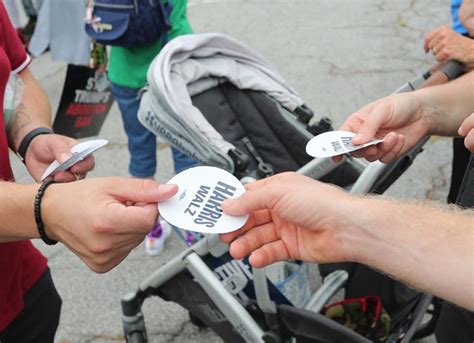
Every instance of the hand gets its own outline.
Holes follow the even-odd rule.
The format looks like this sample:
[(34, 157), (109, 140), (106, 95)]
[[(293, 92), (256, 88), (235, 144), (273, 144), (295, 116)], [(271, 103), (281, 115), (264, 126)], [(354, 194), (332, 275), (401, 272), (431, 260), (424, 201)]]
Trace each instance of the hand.
[(458, 132), (460, 135), (465, 137), (465, 139), (464, 143), (467, 149), (472, 153), (474, 153), (474, 113), (467, 117), (461, 125)]
[(438, 62), (445, 62), (449, 60), (455, 60), (467, 65), (474, 62), (474, 41), (455, 32), (450, 28), (446, 26), (442, 26), (427, 35), (424, 42), (424, 49), (427, 54), (430, 50)]
[[(343, 130), (358, 133), (352, 140), (352, 144), (358, 145), (366, 143), (375, 138), (383, 138), (383, 142), (351, 153), (356, 157), (364, 157), (369, 161), (379, 160), (385, 163), (393, 161), (407, 152), (422, 138), (429, 132), (431, 124), (424, 112), (422, 103), (414, 95), (407, 93), (403, 93), (386, 97), (367, 105), (351, 115), (343, 124), (339, 130)], [(334, 160), (342, 158), (338, 156)]]
[(92, 271), (102, 273), (108, 271), (118, 264), (128, 255), (130, 251), (143, 241), (146, 234), (153, 228), (158, 214), (157, 203), (173, 196), (177, 191), (177, 185), (160, 185), (156, 182), (149, 180), (128, 179), (120, 178), (103, 178), (84, 180), (72, 183), (54, 184), (49, 186), (43, 198), (41, 208), (43, 221), (46, 233), (49, 238), (60, 241), (84, 261)]
[(221, 240), (228, 243), (232, 242), (230, 246), (230, 254), (236, 259), (241, 259), (251, 253), (249, 260), (253, 266), (260, 268), (278, 261), (290, 259), (295, 259), (321, 263), (343, 261), (350, 259), (349, 254), (342, 248), (340, 235), (343, 231), (352, 229), (348, 219), (351, 214), (352, 196), (335, 187), (327, 185), (295, 173), (282, 173), (247, 185), (247, 192), (235, 200), (226, 200), (222, 206), (224, 212), (233, 215), (250, 214), (250, 218), (243, 228), (234, 232), (221, 235)]
[(472, 0), (463, 0), (460, 7), (459, 12), (459, 18), (461, 22), (461, 23), (468, 31), (470, 36), (474, 38), (474, 1)]
[[(29, 172), (36, 181), (40, 181), (41, 176), (49, 165), (55, 160), (59, 162), (63, 162), (71, 157), (71, 147), (79, 143), (75, 140), (65, 136), (54, 134), (48, 134), (46, 135), (39, 135), (32, 140), (25, 156), (25, 163)], [(68, 182), (75, 181), (79, 178), (82, 179), (86, 177), (87, 172), (93, 169), (94, 165), (94, 158), (90, 156), (69, 169), (68, 171), (60, 172), (54, 175), (55, 182)]]

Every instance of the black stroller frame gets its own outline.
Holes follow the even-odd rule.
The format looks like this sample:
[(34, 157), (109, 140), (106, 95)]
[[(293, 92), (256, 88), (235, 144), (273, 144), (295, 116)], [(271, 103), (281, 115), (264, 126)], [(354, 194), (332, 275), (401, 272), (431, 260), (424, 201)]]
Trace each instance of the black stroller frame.
[[(204, 261), (206, 256), (220, 257), (228, 252), (228, 245), (222, 243), (216, 235), (206, 235), (205, 237), (175, 257), (153, 273), (141, 283), (137, 289), (125, 295), (121, 300), (123, 328), (127, 342), (147, 342), (145, 322), (141, 307), (143, 303), (148, 297), (157, 295), (166, 300), (178, 301), (173, 293), (180, 293), (183, 285), (194, 282), (195, 290), (193, 294), (181, 294), (181, 305), (188, 309), (194, 324), (208, 326), (227, 341), (268, 342), (281, 342), (290, 340), (300, 342), (370, 342), (368, 339), (318, 313), (345, 284), (348, 278), (347, 271), (338, 270), (325, 277), (322, 285), (312, 296), (303, 309), (297, 309), (289, 305), (275, 303), (271, 298), (265, 268), (259, 269), (253, 268), (253, 283), (255, 291), (255, 302), (252, 308), (245, 308), (229, 290), (234, 286), (222, 282)], [(369, 164), (346, 155), (341, 162), (336, 163), (329, 159), (315, 159), (300, 168), (297, 172), (315, 179), (320, 179), (341, 165), (347, 164), (360, 175), (350, 189), (351, 193), (357, 194), (376, 193), (381, 194), (402, 175), (421, 151), (428, 138), (426, 138), (400, 160), (390, 164), (375, 162)], [(433, 300), (431, 295), (421, 294), (411, 308), (408, 325), (400, 332), (391, 335), (386, 342), (410, 342), (421, 331), (425, 334), (432, 330), (435, 313), (430, 323), (422, 322)], [(401, 87), (397, 92), (406, 92), (417, 88), (430, 74), (426, 73)], [(319, 333), (312, 336), (305, 336), (303, 332), (309, 328)], [(201, 304), (206, 303), (206, 308), (194, 306), (192, 302), (200, 298)], [(208, 321), (209, 317), (213, 317), (215, 321)]]

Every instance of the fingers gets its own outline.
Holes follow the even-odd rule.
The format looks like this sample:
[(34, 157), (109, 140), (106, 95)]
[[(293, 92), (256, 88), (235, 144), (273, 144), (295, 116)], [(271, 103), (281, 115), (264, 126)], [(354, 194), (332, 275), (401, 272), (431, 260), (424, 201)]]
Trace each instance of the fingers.
[(360, 128), (356, 131), (357, 135), (351, 140), (354, 145), (359, 145), (364, 144), (375, 138), (376, 134), (381, 126), (385, 123), (389, 114), (389, 109), (384, 101), (375, 106), (362, 124)]
[(464, 143), (466, 147), (469, 151), (474, 152), (474, 113), (468, 117), (464, 120), (459, 129), (458, 132), (460, 135), (465, 137)]
[(279, 240), (265, 245), (251, 254), (249, 258), (249, 261), (251, 265), (257, 268), (262, 268), (276, 262), (290, 259), (291, 257), (283, 241)]
[(239, 236), (256, 226), (262, 225), (271, 221), (271, 216), (270, 211), (266, 210), (261, 210), (250, 214), (249, 219), (245, 225), (241, 229), (228, 233), (220, 235), (220, 239), (225, 243), (229, 243)]
[(135, 203), (137, 202), (150, 203), (155, 203), (169, 199), (171, 197), (177, 193), (178, 189), (177, 185), (163, 184), (161, 185), (157, 182), (152, 180), (136, 179), (130, 179), (112, 178), (106, 188), (110, 194), (114, 196), (122, 202), (131, 201)]
[(54, 134), (56, 135), (51, 135), (51, 137), (46, 137), (49, 138), (48, 142), (48, 146), (54, 157), (58, 162), (63, 163), (72, 156), (71, 149), (78, 142), (73, 139), (68, 137)]
[(425, 53), (428, 53), (430, 50), (430, 43), (437, 34), (438, 34), (439, 28), (435, 30), (434, 30), (428, 34), (425, 38), (424, 43), (424, 49)]
[(439, 43), (440, 41), (444, 39), (444, 38), (450, 30), (447, 26), (442, 26), (428, 34), (425, 39), (425, 43), (424, 48), (425, 48), (425, 52), (429, 52), (429, 50), (433, 50)]
[(95, 164), (95, 160), (93, 156), (88, 156), (88, 157), (81, 161), (76, 164), (70, 168), (70, 171), (75, 174), (81, 174), (85, 175), (88, 172), (94, 169)]
[(399, 134), (398, 134), (396, 138), (396, 142), (394, 146), (388, 151), (383, 155), (380, 157), (380, 161), (384, 163), (389, 163), (394, 161), (401, 156), (399, 156), (403, 148), (405, 143), (405, 139), (403, 135)]
[(144, 236), (140, 236), (140, 239), (130, 241), (129, 243), (120, 248), (113, 249), (104, 251), (103, 253), (94, 254), (90, 255), (79, 255), (81, 258), (91, 270), (97, 273), (105, 273), (109, 271), (119, 264), (128, 256), (131, 251), (143, 241)]
[(466, 136), (464, 143), (467, 149), (472, 153), (474, 153), (474, 128), (470, 130), (470, 131)]
[(271, 209), (278, 198), (278, 194), (275, 194), (275, 188), (272, 184), (275, 179), (276, 181), (279, 175), (265, 179), (260, 180), (252, 184), (244, 194), (237, 198), (233, 199), (225, 200), (222, 205), (222, 208), (225, 213), (238, 216), (248, 214), (257, 211), (267, 209)]
[(279, 239), (276, 232), (275, 227), (273, 223), (268, 223), (261, 226), (255, 227), (251, 230), (248, 231), (243, 235), (231, 243), (230, 248), (230, 254), (236, 259), (241, 259), (248, 255), (259, 248), (268, 243), (270, 243)]
[(389, 163), (398, 158), (401, 151), (403, 149), (405, 140), (403, 135), (391, 132), (385, 136), (382, 142), (374, 146), (367, 147), (351, 153), (353, 157), (360, 158), (365, 158), (371, 162), (378, 160), (384, 163)]
[(103, 221), (96, 226), (96, 231), (103, 233), (143, 233), (145, 234), (149, 232), (155, 223), (158, 216), (158, 210), (155, 203), (142, 206), (126, 206), (121, 203), (110, 203), (106, 210)]
[(458, 133), (462, 136), (466, 136), (470, 130), (474, 128), (474, 113), (473, 113), (465, 119), (462, 123), (458, 131)]

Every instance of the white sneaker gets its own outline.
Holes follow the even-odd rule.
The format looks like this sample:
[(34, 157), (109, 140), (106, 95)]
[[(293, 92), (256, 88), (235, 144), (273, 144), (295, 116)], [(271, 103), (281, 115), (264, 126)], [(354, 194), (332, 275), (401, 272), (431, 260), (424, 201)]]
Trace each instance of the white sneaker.
[(151, 256), (155, 256), (160, 254), (163, 250), (165, 246), (165, 242), (167, 238), (171, 235), (172, 229), (170, 225), (166, 222), (160, 218), (159, 218), (151, 231), (147, 235), (145, 239), (145, 249), (147, 254)]

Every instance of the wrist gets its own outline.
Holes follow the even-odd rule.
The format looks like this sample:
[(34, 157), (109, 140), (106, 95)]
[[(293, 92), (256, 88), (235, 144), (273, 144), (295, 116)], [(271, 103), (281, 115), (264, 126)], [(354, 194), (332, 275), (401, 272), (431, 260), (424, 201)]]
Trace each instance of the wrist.
[(17, 156), (24, 162), (25, 162), (26, 156), (27, 153), (29, 148), (32, 143), (38, 136), (46, 134), (53, 134), (53, 132), (51, 128), (47, 127), (38, 127), (31, 129), (22, 139), (18, 146), (17, 152)]
[(397, 246), (393, 245), (384, 237), (385, 233), (390, 231), (389, 225), (387, 225), (387, 221), (393, 220), (392, 216), (396, 217), (397, 210), (391, 207), (392, 203), (389, 201), (372, 197), (357, 197), (351, 210), (349, 216), (353, 218), (357, 218), (357, 222), (353, 222), (344, 231), (345, 237), (341, 240), (343, 243), (343, 250), (346, 256), (346, 260), (360, 263), (372, 266), (376, 265), (378, 260), (382, 255), (389, 256), (396, 255)]
[(420, 129), (421, 129), (423, 136), (440, 134), (443, 125), (442, 123), (443, 119), (446, 115), (439, 106), (436, 105), (436, 101), (433, 101), (430, 90), (432, 87), (425, 89), (421, 89), (410, 94), (415, 99), (416, 105), (415, 115), (419, 117), (422, 124)]
[(351, 196), (350, 201), (344, 202), (345, 218), (341, 220), (339, 229), (337, 232), (339, 236), (337, 240), (341, 245), (341, 249), (344, 261), (353, 262), (365, 263), (367, 256), (367, 244), (371, 241), (371, 245), (375, 245), (374, 240), (374, 236), (371, 231), (372, 227), (372, 222), (374, 221), (370, 199), (362, 196)]
[[(26, 185), (2, 181), (0, 184), (0, 211), (4, 214), (0, 223), (0, 242), (6, 242), (39, 238), (39, 234), (36, 228), (34, 214), (34, 200), (40, 184)], [(15, 197), (11, 198), (14, 193)]]
[(60, 241), (60, 238), (57, 232), (59, 226), (55, 218), (55, 213), (59, 210), (58, 207), (59, 202), (58, 199), (58, 191), (62, 185), (60, 184), (51, 184), (48, 188), (46, 193), (43, 196), (41, 204), (41, 215), (45, 233), (48, 238), (55, 241)]

